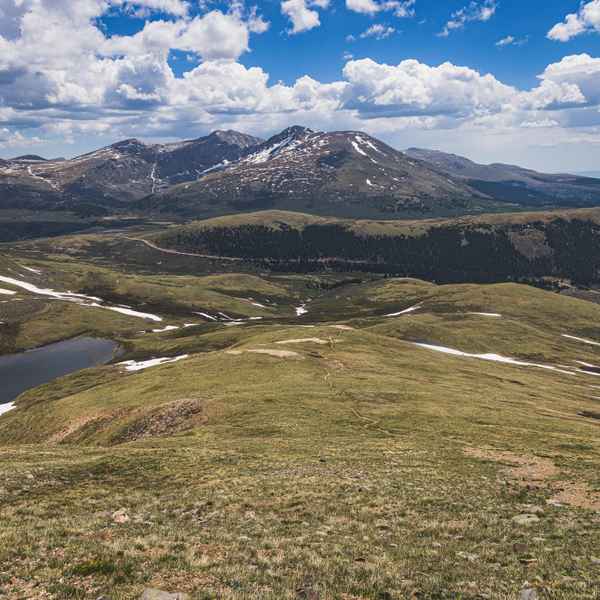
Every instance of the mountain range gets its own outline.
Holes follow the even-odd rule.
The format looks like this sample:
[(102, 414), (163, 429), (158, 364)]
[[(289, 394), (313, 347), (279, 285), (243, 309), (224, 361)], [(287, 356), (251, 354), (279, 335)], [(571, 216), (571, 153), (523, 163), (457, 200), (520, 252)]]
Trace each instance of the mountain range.
[(510, 210), (520, 207), (579, 207), (600, 205), (600, 179), (574, 175), (548, 175), (506, 164), (481, 165), (461, 156), (414, 148), (401, 152), (365, 133), (350, 131), (325, 133), (294, 125), (267, 140), (234, 131), (218, 131), (197, 139), (167, 144), (147, 144), (136, 139), (128, 139), (72, 159), (45, 159), (34, 154), (0, 161), (0, 209), (67, 210), (89, 214), (158, 213), (190, 217), (204, 217), (263, 209), (281, 209), (344, 217), (393, 218)]
[(589, 176), (565, 174), (545, 174), (513, 165), (498, 163), (487, 165), (478, 164), (464, 157), (433, 150), (411, 148), (406, 151), (407, 156), (426, 162), (437, 171), (465, 181), (470, 187), (499, 200), (532, 206), (549, 205), (587, 206), (597, 204), (600, 192), (600, 180)]

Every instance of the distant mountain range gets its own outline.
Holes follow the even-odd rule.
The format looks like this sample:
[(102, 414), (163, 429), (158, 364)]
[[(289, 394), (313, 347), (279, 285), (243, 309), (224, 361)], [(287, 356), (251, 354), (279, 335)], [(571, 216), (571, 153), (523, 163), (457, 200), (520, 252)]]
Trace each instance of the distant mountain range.
[(344, 217), (393, 218), (506, 210), (518, 207), (579, 207), (600, 205), (600, 179), (574, 175), (548, 175), (510, 165), (481, 165), (459, 156), (414, 148), (401, 152), (364, 133), (351, 131), (326, 133), (295, 126), (265, 140), (234, 131), (217, 131), (198, 139), (169, 144), (146, 144), (136, 139), (129, 139), (73, 159), (45, 159), (34, 154), (0, 161), (0, 209), (68, 210), (86, 214), (157, 213), (194, 217), (203, 217), (262, 209), (282, 209)]
[(405, 153), (415, 159), (427, 162), (438, 172), (462, 179), (471, 187), (489, 196), (501, 201), (531, 206), (590, 206), (598, 204), (600, 192), (600, 180), (580, 175), (560, 174), (545, 174), (512, 165), (497, 163), (489, 165), (479, 164), (461, 156), (430, 150), (410, 148)]

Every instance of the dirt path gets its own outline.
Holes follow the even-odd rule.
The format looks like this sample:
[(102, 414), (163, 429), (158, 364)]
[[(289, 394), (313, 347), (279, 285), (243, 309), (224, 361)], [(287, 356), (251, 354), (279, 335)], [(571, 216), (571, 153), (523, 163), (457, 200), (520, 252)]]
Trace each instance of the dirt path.
[[(125, 239), (140, 242), (157, 251), (168, 254), (184, 256), (196, 257), (213, 260), (219, 260), (233, 262), (269, 260), (275, 262), (280, 262), (269, 257), (248, 259), (239, 257), (235, 257), (184, 252), (163, 248), (146, 239), (127, 236), (119, 236)], [(334, 262), (338, 262), (351, 265), (351, 264), (362, 265), (369, 264), (369, 261), (363, 260), (357, 260), (334, 257), (322, 257), (307, 260), (311, 263), (326, 264)], [(299, 262), (299, 260), (288, 259), (283, 262)]]
[(121, 236), (125, 239), (140, 242), (155, 250), (163, 253), (175, 255), (196, 257), (214, 260), (221, 260), (233, 262), (243, 262), (245, 259), (237, 257), (230, 257), (214, 255), (191, 253), (162, 248), (150, 241), (145, 239), (126, 236)]

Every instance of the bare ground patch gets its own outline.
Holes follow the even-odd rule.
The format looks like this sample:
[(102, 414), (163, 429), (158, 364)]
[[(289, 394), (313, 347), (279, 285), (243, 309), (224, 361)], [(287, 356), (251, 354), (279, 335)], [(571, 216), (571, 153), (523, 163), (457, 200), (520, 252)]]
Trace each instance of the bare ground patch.
[(552, 478), (557, 476), (560, 472), (551, 460), (539, 457), (519, 455), (509, 451), (501, 451), (489, 449), (469, 448), (465, 448), (465, 454), (471, 457), (503, 463), (510, 463), (514, 465), (504, 470), (510, 479), (523, 485), (530, 486), (542, 483)]
[(464, 451), (467, 456), (502, 463), (508, 463), (513, 465), (503, 470), (509, 479), (521, 486), (543, 488), (556, 492), (549, 501), (556, 503), (592, 510), (600, 510), (600, 493), (591, 489), (588, 483), (561, 480), (557, 479), (561, 472), (550, 459), (532, 456), (521, 455), (508, 451), (467, 447)]
[(123, 429), (111, 439), (113, 443), (122, 443), (144, 438), (172, 434), (188, 430), (207, 421), (207, 417), (204, 413), (204, 403), (198, 400), (185, 399), (168, 403), (146, 412), (139, 414), (134, 414), (131, 419)]
[(590, 510), (600, 511), (600, 493), (593, 491), (587, 483), (581, 482), (574, 483), (572, 482), (556, 482), (552, 487), (558, 491), (551, 499), (552, 502)]
[(319, 338), (313, 337), (311, 338), (303, 338), (287, 340), (277, 341), (276, 344), (294, 344), (309, 343), (313, 343), (321, 345), (325, 345), (329, 343), (328, 341)]
[(225, 351), (226, 354), (238, 356), (247, 353), (262, 354), (271, 356), (279, 358), (304, 358), (302, 355), (296, 352), (286, 350), (268, 349), (249, 349), (245, 350), (231, 350)]

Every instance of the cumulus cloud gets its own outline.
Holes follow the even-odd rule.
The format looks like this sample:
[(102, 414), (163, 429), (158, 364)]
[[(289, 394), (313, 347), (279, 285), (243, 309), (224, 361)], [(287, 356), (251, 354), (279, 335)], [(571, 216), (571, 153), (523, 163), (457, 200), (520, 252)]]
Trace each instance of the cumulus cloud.
[(563, 22), (557, 24), (548, 32), (547, 37), (552, 40), (566, 42), (575, 37), (584, 33), (594, 31), (600, 33), (600, 0), (592, 0), (582, 4), (578, 12), (569, 14), (565, 18)]
[(473, 69), (457, 66), (447, 62), (437, 67), (433, 67), (414, 60), (406, 60), (396, 65), (379, 64), (369, 58), (346, 63), (343, 73), (352, 88), (352, 94), (346, 105), (357, 110), (366, 117), (381, 116), (452, 115), (459, 118), (498, 111), (515, 95), (515, 89), (498, 81), (493, 75), (482, 75)]
[(477, 21), (484, 22), (490, 20), (494, 15), (498, 6), (497, 0), (472, 0), (470, 3), (452, 14), (450, 19), (446, 24), (444, 28), (439, 35), (442, 37), (448, 37), (452, 31), (463, 29), (467, 23)]
[(129, 106), (151, 105), (165, 101), (173, 75), (167, 61), (170, 51), (176, 49), (192, 53), (206, 61), (227, 59), (235, 60), (248, 50), (251, 31), (263, 30), (266, 25), (252, 10), (246, 17), (237, 4), (227, 13), (215, 10), (194, 18), (148, 21), (136, 35), (107, 37), (93, 22), (112, 6), (132, 6), (177, 13), (188, 5), (177, 0), (140, 0), (132, 3), (119, 0), (23, 0), (18, 14), (12, 13), (18, 27), (10, 26), (11, 36), (0, 36), (0, 97), (5, 105), (27, 109), (40, 109), (70, 105), (89, 106)]
[(549, 65), (540, 76), (543, 83), (547, 82), (557, 85), (576, 86), (580, 91), (587, 105), (594, 106), (600, 105), (600, 58), (594, 58), (589, 55), (584, 53), (579, 55), (572, 55), (564, 57), (561, 61)]
[(393, 11), (394, 15), (401, 18), (414, 16), (414, 6), (417, 0), (346, 0), (346, 6), (348, 10), (362, 14), (372, 15), (384, 11)]
[(281, 3), (281, 12), (288, 17), (292, 26), (288, 33), (295, 34), (310, 30), (320, 26), (320, 16), (317, 8), (322, 9), (327, 9), (329, 5), (329, 0), (286, 0)]
[(565, 82), (558, 82), (547, 79), (542, 81), (540, 85), (532, 90), (527, 92), (523, 92), (518, 95), (516, 104), (519, 108), (529, 110), (558, 110), (582, 105), (587, 102), (586, 98), (577, 84)]

